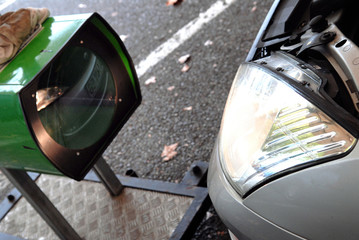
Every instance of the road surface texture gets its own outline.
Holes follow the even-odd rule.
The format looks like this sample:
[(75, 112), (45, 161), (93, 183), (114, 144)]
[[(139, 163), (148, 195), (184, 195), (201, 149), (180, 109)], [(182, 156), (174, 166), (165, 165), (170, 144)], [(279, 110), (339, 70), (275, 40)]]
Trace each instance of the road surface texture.
[[(116, 174), (125, 174), (126, 170), (133, 169), (139, 177), (174, 182), (178, 182), (194, 161), (208, 161), (218, 132), (227, 95), (239, 64), (243, 62), (262, 22), (273, 0), (260, 1), (248, 0), (185, 0), (176, 6), (166, 6), (167, 0), (91, 0), (87, 1), (63, 0), (30, 1), (24, 0), (0, 0), (0, 14), (23, 7), (48, 7), (52, 16), (96, 12), (104, 17), (122, 38), (132, 58), (139, 76), (143, 98), (143, 102), (106, 151), (104, 157)], [(193, 239), (230, 239), (225, 229), (212, 208), (195, 235)], [(164, 161), (161, 155), (165, 145), (179, 144), (176, 149), (177, 154), (170, 160)], [(4, 177), (0, 174), (1, 200), (12, 187)], [(183, 69), (184, 65), (177, 60), (188, 53), (191, 57), (187, 63), (189, 69)]]

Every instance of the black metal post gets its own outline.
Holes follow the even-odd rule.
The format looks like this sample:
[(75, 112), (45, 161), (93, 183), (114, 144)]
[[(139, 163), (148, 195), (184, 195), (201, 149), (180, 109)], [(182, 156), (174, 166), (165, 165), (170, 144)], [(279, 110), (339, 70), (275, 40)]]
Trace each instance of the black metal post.
[(120, 181), (110, 167), (103, 158), (104, 157), (100, 157), (100, 158), (97, 162), (93, 167), (94, 171), (98, 177), (105, 186), (112, 196), (118, 196), (122, 191), (124, 187), (123, 186)]
[(81, 237), (77, 233), (71, 226), (63, 216), (56, 208), (47, 197), (25, 171), (21, 170), (10, 169), (4, 168), (0, 168), (0, 169), (4, 174), (10, 181), (22, 194), (26, 199), (60, 238), (60, 239), (64, 239), (81, 240)]

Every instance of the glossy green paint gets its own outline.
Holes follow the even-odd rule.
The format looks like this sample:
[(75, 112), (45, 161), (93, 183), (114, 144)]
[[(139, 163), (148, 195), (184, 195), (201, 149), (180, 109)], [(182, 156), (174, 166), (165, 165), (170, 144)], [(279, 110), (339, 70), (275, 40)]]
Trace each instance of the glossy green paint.
[(31, 135), (27, 126), (22, 110), (19, 98), (19, 91), (37, 75), (42, 70), (67, 42), (71, 37), (91, 15), (87, 14), (83, 15), (74, 15), (49, 18), (43, 23), (43, 28), (31, 42), (12, 60), (0, 74), (0, 167), (13, 168), (55, 174), (61, 173), (46, 159), (38, 148)]

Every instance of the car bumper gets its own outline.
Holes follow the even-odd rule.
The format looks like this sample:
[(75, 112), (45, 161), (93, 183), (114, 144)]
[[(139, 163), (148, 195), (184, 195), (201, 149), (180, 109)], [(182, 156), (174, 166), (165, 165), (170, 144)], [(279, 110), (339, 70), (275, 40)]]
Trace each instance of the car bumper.
[(242, 199), (235, 191), (227, 180), (220, 165), (218, 151), (216, 143), (210, 162), (208, 178), (208, 186), (210, 197), (216, 210), (216, 211), (224, 223), (235, 236), (239, 239), (302, 239), (302, 238), (276, 225), (262, 217), (245, 206)]

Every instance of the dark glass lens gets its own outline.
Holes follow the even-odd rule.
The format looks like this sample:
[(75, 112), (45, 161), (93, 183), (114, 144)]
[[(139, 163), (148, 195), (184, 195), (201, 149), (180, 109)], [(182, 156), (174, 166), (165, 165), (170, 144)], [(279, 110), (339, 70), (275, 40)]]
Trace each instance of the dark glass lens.
[(36, 94), (36, 100), (37, 110), (42, 123), (47, 132), (55, 141), (64, 146), (71, 149), (82, 149), (92, 145), (101, 139), (108, 129), (111, 123), (115, 112), (116, 104), (116, 91), (112, 75), (106, 63), (97, 55), (89, 49), (81, 47), (70, 47), (65, 50), (48, 68), (40, 77)]

